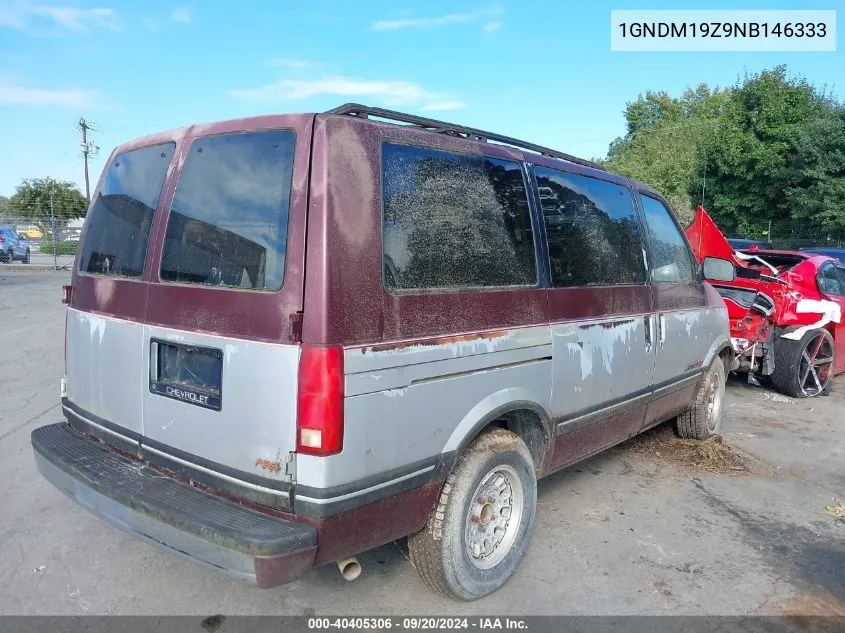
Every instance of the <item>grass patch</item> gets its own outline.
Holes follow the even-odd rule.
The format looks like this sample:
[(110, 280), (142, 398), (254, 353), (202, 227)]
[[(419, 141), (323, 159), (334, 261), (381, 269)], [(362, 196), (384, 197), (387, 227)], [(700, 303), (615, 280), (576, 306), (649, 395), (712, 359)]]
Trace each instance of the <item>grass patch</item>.
[[(75, 255), (77, 250), (78, 242), (68, 241), (56, 243), (55, 248), (56, 255)], [(40, 244), (39, 253), (53, 255), (53, 241), (45, 241)]]
[(765, 466), (756, 458), (726, 443), (721, 436), (715, 436), (703, 441), (678, 438), (674, 433), (669, 424), (664, 424), (632, 439), (617, 448), (618, 452), (625, 454), (688, 474), (722, 474), (737, 475), (760, 474), (766, 471)]

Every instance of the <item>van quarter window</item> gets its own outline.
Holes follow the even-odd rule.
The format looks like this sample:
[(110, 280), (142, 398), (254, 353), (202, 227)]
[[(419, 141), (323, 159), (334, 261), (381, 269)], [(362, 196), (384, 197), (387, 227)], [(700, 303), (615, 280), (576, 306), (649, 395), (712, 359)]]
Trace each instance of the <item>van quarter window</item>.
[(175, 149), (175, 143), (166, 143), (125, 152), (114, 159), (96, 196), (87, 220), (89, 227), (82, 249), (80, 260), (80, 270), (89, 273), (130, 277), (139, 277), (143, 271), (152, 221), (169, 164)]
[(226, 134), (198, 139), (191, 147), (178, 183), (168, 222), (161, 268), (161, 279), (168, 281), (260, 290), (279, 290), (283, 284), (295, 136), (294, 131), (274, 131)]
[(619, 285), (643, 285), (647, 280), (642, 235), (631, 193), (623, 186), (589, 177), (539, 167), (535, 169), (548, 242), (552, 284), (556, 287)]
[(654, 281), (658, 283), (692, 283), (694, 279), (694, 272), (690, 252), (680, 231), (670, 215), (670, 211), (658, 200), (645, 195), (640, 195), (647, 225), (651, 236), (652, 252), (652, 266)]
[(384, 285), (390, 290), (483, 288), (536, 285), (537, 277), (533, 235), (523, 172), (520, 163), (474, 154), (461, 154), (426, 148), (386, 143), (382, 147)]

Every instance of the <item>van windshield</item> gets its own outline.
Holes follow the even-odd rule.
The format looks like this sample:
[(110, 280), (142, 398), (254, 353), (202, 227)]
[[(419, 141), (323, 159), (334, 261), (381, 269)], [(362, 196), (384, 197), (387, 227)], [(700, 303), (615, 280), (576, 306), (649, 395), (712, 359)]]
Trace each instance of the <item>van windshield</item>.
[(256, 132), (225, 134), (197, 139), (191, 146), (171, 206), (161, 264), (161, 278), (166, 281), (259, 290), (279, 290), (283, 284), (295, 137), (295, 133), (286, 129)]

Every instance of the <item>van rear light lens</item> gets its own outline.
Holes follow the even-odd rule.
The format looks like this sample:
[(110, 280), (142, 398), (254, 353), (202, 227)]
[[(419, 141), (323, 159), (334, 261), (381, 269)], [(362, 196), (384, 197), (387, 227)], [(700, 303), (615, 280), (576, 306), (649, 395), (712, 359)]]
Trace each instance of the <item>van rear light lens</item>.
[(343, 431), (343, 406), (344, 396), (343, 347), (322, 347), (302, 346), (299, 364), (298, 381), (297, 442), (297, 452), (321, 456), (339, 453), (342, 449)]

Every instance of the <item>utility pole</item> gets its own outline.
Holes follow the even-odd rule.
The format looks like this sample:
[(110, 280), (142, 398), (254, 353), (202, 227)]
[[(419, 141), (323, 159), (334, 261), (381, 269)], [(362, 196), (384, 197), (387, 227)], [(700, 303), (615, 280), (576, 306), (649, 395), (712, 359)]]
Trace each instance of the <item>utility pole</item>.
[(99, 147), (92, 141), (88, 141), (87, 134), (88, 130), (96, 131), (92, 124), (82, 117), (77, 123), (77, 127), (81, 132), (82, 136), (81, 147), (84, 159), (84, 172), (86, 199), (90, 205), (89, 167), (89, 158), (94, 156), (98, 153)]
[(58, 271), (57, 260), (56, 233), (56, 227), (54, 203), (53, 187), (50, 188), (50, 199), (51, 229), (51, 238), (54, 260), (54, 269)]

